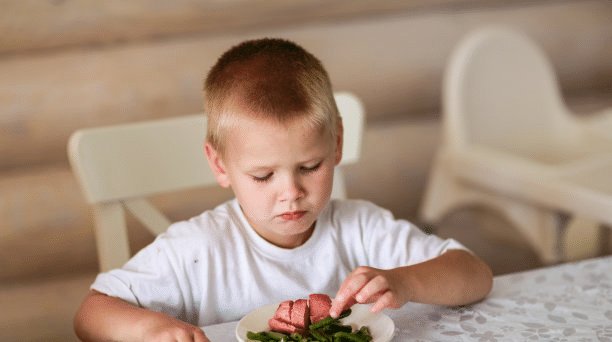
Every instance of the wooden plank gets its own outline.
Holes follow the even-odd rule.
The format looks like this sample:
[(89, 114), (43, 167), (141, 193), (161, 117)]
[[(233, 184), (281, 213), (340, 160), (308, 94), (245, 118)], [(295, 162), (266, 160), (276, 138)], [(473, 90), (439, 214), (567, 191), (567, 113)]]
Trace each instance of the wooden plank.
[[(17, 279), (97, 269), (97, 260), (91, 208), (87, 205), (73, 176), (67, 165), (35, 168), (19, 172), (4, 172), (0, 174), (0, 283)], [(184, 191), (152, 198), (152, 202), (173, 221), (189, 218), (232, 197), (231, 192), (219, 187), (211, 189), (199, 189)], [(132, 251), (137, 250), (152, 240), (151, 234), (128, 215), (128, 225)]]
[(246, 34), (193, 37), (108, 48), (70, 51), (25, 57), (0, 59), (0, 142), (0, 169), (62, 161), (66, 160), (66, 143), (71, 132), (78, 128), (197, 112), (201, 109), (201, 88), (202, 78), (221, 52), (242, 39), (265, 36), (281, 36), (295, 40), (317, 55), (326, 65), (336, 89), (353, 91), (364, 100), (369, 122), (395, 116), (418, 117), (424, 113), (439, 113), (440, 84), (446, 60), (458, 40), (471, 29), (485, 24), (504, 24), (524, 30), (540, 43), (551, 58), (566, 93), (609, 87), (612, 71), (612, 26), (609, 19), (612, 15), (612, 3), (605, 1), (586, 1), (536, 4), (519, 8), (488, 8), (477, 11), (439, 13), (419, 15), (399, 15), (380, 21), (374, 19), (335, 24), (322, 24), (283, 30), (256, 31)]
[(71, 275), (46, 279), (38, 279), (17, 283), (0, 283), (0, 302), (2, 306), (0, 317), (0, 341), (61, 341), (66, 342), (79, 341), (75, 335), (72, 322), (75, 314), (95, 277), (96, 273), (90, 271), (86, 273), (80, 273), (75, 272)]
[[(482, 7), (482, 0), (414, 0), (410, 1), (392, 0), (316, 0), (218, 1), (178, 0), (154, 3), (148, 0), (114, 1), (63, 0), (51, 1), (23, 0), (19, 1), (3, 1), (0, 17), (0, 54), (72, 46), (113, 43), (171, 36), (179, 34), (202, 33), (207, 34), (310, 22), (335, 21), (350, 18), (368, 17), (409, 12), (427, 12), (459, 7)], [(505, 3), (501, 0), (489, 1), (487, 6)]]
[(4, 172), (0, 177), (0, 283), (13, 279), (36, 276), (42, 276), (74, 270), (89, 268), (96, 263), (93, 233), (91, 228), (88, 209), (69, 170), (61, 165), (18, 172)]
[(11, 235), (37, 231), (44, 229), (60, 230), (64, 227), (82, 225), (87, 219), (87, 207), (72, 175), (70, 170), (64, 165), (55, 165), (53, 166), (10, 172), (3, 172), (0, 177), (0, 237), (4, 238)]

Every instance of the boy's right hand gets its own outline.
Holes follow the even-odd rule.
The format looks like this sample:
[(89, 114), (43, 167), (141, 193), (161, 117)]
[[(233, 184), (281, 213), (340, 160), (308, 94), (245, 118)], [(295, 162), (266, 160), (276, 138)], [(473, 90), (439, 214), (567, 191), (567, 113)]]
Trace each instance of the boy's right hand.
[(160, 313), (156, 313), (144, 321), (143, 321), (140, 329), (143, 342), (144, 341), (163, 342), (167, 341), (172, 342), (210, 342), (202, 330), (198, 327), (168, 316)]
[(108, 296), (97, 291), (91, 290), (76, 313), (74, 322), (76, 335), (83, 341), (169, 341), (210, 342), (201, 329), (195, 326), (158, 312), (147, 310), (136, 306), (115, 297)]
[(361, 266), (352, 271), (343, 282), (340, 287), (332, 304), (330, 311), (330, 315), (335, 318), (342, 312), (357, 303), (372, 303), (371, 312), (378, 312), (386, 308), (399, 308), (409, 300), (405, 295), (405, 291), (402, 286), (401, 272), (397, 269), (391, 269), (387, 270), (364, 266)]

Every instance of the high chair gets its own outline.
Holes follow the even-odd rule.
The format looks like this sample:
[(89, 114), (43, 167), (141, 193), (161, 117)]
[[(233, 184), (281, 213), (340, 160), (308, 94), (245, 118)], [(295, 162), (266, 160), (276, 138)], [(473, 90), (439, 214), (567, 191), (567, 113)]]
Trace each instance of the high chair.
[[(217, 184), (214, 176), (207, 163), (203, 150), (206, 128), (206, 121), (203, 113), (166, 119), (77, 130), (69, 139), (68, 150), (70, 163), (88, 203), (93, 207), (94, 225), (100, 271), (104, 271), (122, 266), (130, 257), (125, 211), (129, 212), (151, 232), (156, 235), (165, 231), (171, 223), (168, 218), (146, 200), (148, 196), (190, 188), (212, 186)], [(364, 118), (364, 109), (358, 98), (348, 93), (336, 93), (335, 97), (344, 125), (344, 137), (342, 166), (359, 160)], [(341, 168), (336, 166), (332, 194), (334, 198), (346, 198), (346, 190)]]
[(452, 211), (471, 205), (485, 206), (501, 212), (525, 237), (544, 263), (564, 262), (564, 230), (573, 218), (587, 218), (608, 226), (612, 225), (612, 111), (581, 118), (573, 114), (563, 102), (553, 68), (540, 48), (525, 35), (505, 28), (487, 28), (473, 32), (460, 42), (451, 57), (444, 76), (443, 87), (443, 125), (442, 140), (432, 167), (420, 214), (424, 222), (435, 224)]

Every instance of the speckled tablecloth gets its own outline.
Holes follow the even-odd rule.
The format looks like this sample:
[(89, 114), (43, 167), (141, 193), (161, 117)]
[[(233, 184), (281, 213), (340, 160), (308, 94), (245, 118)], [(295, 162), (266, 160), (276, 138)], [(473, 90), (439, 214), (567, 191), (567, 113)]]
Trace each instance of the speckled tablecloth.
[[(493, 291), (484, 301), (470, 306), (460, 307), (446, 307), (416, 304), (408, 304), (399, 310), (390, 310), (386, 312), (394, 321), (396, 330), (393, 341), (574, 341), (602, 341), (612, 342), (612, 256), (495, 277)], [(207, 335), (212, 341), (235, 341), (234, 332), (237, 322), (230, 322), (211, 326), (203, 327)]]

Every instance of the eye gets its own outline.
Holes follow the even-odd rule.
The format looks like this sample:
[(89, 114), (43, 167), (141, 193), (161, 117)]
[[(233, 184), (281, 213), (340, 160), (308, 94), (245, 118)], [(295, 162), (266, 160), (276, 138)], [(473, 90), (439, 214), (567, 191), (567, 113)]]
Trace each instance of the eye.
[(309, 173), (318, 170), (322, 163), (323, 162), (320, 162), (315, 165), (310, 167), (306, 167), (306, 166), (301, 167), (301, 171), (305, 173)]
[(270, 173), (262, 177), (255, 176), (251, 176), (253, 180), (257, 182), (264, 183), (270, 180), (273, 174), (274, 173)]

